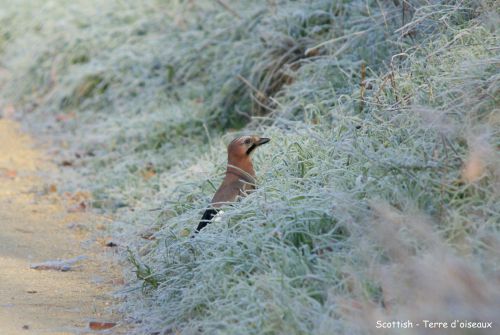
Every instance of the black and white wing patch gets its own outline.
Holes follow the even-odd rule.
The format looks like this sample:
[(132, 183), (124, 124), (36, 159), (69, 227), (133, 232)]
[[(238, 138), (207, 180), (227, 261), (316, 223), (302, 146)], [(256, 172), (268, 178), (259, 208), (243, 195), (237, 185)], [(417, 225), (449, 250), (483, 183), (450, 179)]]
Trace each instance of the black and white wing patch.
[(202, 229), (210, 223), (220, 221), (221, 217), (221, 216), (224, 212), (222, 210), (213, 208), (207, 208), (202, 217), (195, 231), (195, 233), (201, 232), (201, 228)]

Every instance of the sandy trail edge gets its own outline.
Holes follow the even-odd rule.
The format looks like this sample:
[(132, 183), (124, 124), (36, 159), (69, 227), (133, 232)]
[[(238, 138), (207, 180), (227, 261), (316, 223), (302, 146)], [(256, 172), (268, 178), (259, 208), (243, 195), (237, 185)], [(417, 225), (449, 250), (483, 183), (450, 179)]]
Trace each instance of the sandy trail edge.
[[(105, 219), (88, 213), (68, 213), (64, 197), (58, 194), (57, 185), (48, 184), (51, 177), (58, 173), (56, 167), (50, 163), (43, 153), (36, 150), (30, 137), (20, 131), (16, 122), (0, 118), (0, 335), (33, 334), (93, 334), (87, 327), (90, 320), (109, 321), (117, 321), (118, 317), (110, 314), (108, 306), (113, 303), (110, 293), (120, 281), (117, 266), (107, 260), (104, 253), (109, 249), (90, 239), (91, 231), (106, 224)], [(81, 255), (87, 256), (86, 260), (79, 262), (76, 269), (68, 272), (50, 271), (39, 271), (30, 269), (30, 264), (58, 259), (69, 259)], [(106, 333), (120, 334), (124, 331), (117, 326)], [(69, 229), (68, 225), (79, 227), (79, 229)]]

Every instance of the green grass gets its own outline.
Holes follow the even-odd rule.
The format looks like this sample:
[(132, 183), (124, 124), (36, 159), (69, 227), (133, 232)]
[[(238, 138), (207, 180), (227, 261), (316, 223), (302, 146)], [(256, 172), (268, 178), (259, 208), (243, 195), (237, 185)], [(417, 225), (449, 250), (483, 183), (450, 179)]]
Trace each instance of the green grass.
[[(217, 1), (146, 1), (138, 3), (86, 1), (63, 6), (45, 5), (26, 0), (16, 7), (5, 2), (0, 13), (0, 64), (10, 72), (0, 80), (3, 103), (14, 105), (27, 125), (67, 146), (64, 155), (81, 154), (77, 161), (82, 179), (65, 186), (92, 190), (95, 210), (114, 215), (116, 223), (110, 228), (122, 246), (128, 281), (123, 310), (139, 334), (166, 332), (221, 334), (361, 334), (374, 333), (376, 320), (496, 320), (499, 308), (500, 182), (498, 7), (494, 1), (445, 1), (432, 4), (425, 1), (224, 1), (226, 8)], [(208, 226), (194, 240), (189, 237), (220, 180), (225, 166), (225, 145), (240, 132), (262, 134), (273, 139), (255, 153), (254, 162), (258, 176), (259, 190), (226, 210), (222, 221)], [(153, 232), (154, 241), (140, 237)]]

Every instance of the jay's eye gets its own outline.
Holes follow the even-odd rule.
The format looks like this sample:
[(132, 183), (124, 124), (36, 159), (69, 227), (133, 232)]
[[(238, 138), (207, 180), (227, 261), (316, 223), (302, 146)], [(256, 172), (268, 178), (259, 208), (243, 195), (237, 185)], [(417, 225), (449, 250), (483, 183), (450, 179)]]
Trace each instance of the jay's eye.
[(243, 142), (246, 144), (250, 144), (251, 142), (251, 140), (249, 139), (247, 139)]

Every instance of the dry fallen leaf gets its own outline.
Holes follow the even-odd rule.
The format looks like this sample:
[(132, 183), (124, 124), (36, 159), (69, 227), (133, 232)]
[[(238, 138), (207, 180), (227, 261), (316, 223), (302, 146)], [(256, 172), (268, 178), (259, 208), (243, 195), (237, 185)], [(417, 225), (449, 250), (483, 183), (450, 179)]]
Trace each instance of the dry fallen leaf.
[(486, 172), (488, 166), (491, 161), (491, 157), (495, 155), (495, 150), (493, 149), (486, 136), (479, 136), (469, 140), (469, 153), (462, 170), (462, 179), (467, 182), (470, 183), (476, 182), (484, 176), (485, 176)]
[(17, 176), (17, 171), (12, 169), (0, 169), (0, 177), (8, 178), (13, 179)]
[(150, 170), (144, 170), (141, 172), (141, 176), (142, 176), (144, 180), (148, 180), (156, 175), (156, 173), (154, 171)]
[(63, 122), (71, 120), (75, 118), (76, 118), (76, 114), (73, 112), (69, 112), (71, 113), (63, 114), (57, 114), (55, 118), (57, 122)]
[(140, 173), (143, 179), (147, 181), (148, 180), (156, 175), (156, 171), (152, 163), (148, 163), (144, 169), (140, 171)]
[(485, 163), (483, 157), (477, 152), (471, 152), (466, 162), (462, 171), (462, 178), (466, 181), (470, 183), (474, 182), (481, 178), (484, 173), (485, 169)]
[(35, 264), (31, 264), (30, 267), (31, 269), (40, 270), (51, 270), (60, 271), (64, 272), (72, 270), (74, 264), (78, 262), (87, 258), (87, 257), (82, 255), (71, 259), (63, 260), (54, 260), (48, 261), (41, 263)]
[(87, 206), (85, 202), (83, 201), (75, 205), (69, 207), (67, 211), (70, 213), (84, 212), (87, 208)]
[(116, 326), (116, 323), (112, 322), (102, 322), (93, 321), (89, 322), (89, 328), (92, 330), (104, 330), (112, 328)]
[(67, 207), (68, 207), (67, 211), (70, 213), (82, 212), (86, 211), (89, 207), (91, 202), (92, 196), (90, 192), (84, 191), (79, 191), (74, 193), (65, 193), (64, 196), (67, 200)]
[(119, 279), (114, 279), (109, 282), (110, 284), (115, 285), (124, 285), (125, 283), (124, 279), (122, 278), (117, 278)]

